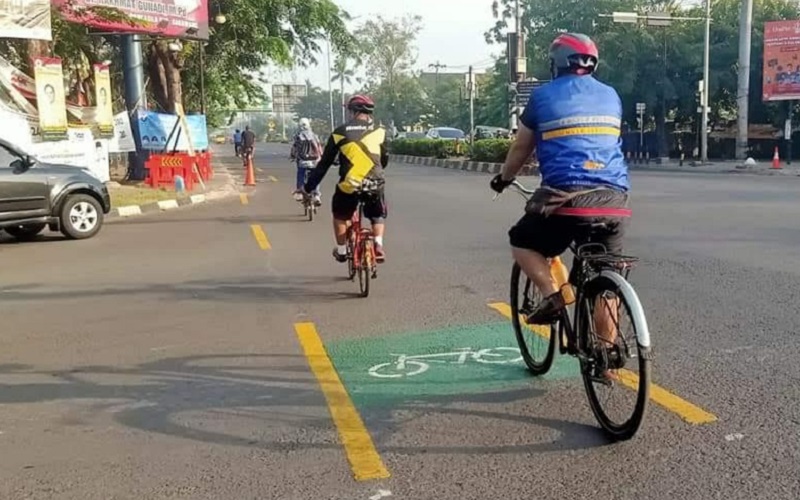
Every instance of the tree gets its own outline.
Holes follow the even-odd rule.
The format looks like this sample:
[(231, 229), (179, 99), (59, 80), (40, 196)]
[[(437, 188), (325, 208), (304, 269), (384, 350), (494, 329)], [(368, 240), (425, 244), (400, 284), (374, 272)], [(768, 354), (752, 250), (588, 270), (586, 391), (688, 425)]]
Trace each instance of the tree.
[(264, 90), (256, 75), (268, 62), (284, 66), (299, 65), (303, 66), (316, 63), (315, 53), (319, 50), (319, 41), (328, 37), (336, 48), (347, 49), (355, 45), (343, 22), (350, 17), (331, 0), (307, 0), (300, 2), (293, 0), (210, 0), (209, 12), (224, 12), (228, 22), (212, 26), (208, 43), (201, 46), (200, 42), (187, 42), (177, 54), (169, 52), (167, 44), (160, 41), (151, 44), (149, 55), (149, 73), (157, 103), (164, 110), (173, 111), (175, 102), (181, 102), (184, 86), (193, 89), (185, 103), (187, 110), (200, 110), (199, 82), (201, 68), (195, 51), (205, 49), (205, 63), (204, 72), (209, 115), (221, 117), (223, 110), (244, 107), (254, 100), (263, 98)]
[[(330, 95), (328, 91), (311, 85), (307, 81), (308, 91), (306, 96), (301, 98), (295, 108), (295, 112), (298, 118), (305, 117), (314, 122), (317, 134), (321, 136), (326, 135), (330, 132)], [(333, 92), (333, 102), (339, 102), (341, 98), (337, 90)]]
[(342, 122), (345, 122), (345, 84), (350, 85), (352, 82), (355, 75), (354, 67), (350, 66), (351, 61), (355, 62), (358, 60), (351, 57), (344, 53), (339, 53), (335, 59), (334, 68), (334, 74), (331, 81), (338, 81), (340, 85), (340, 95), (342, 110)]
[(372, 89), (378, 102), (378, 111), (375, 113), (389, 124), (393, 123), (397, 126), (407, 125), (415, 122), (422, 113), (420, 106), (422, 93), (418, 82), (409, 75), (416, 58), (415, 40), (421, 28), (421, 16), (409, 16), (396, 20), (386, 20), (380, 16), (375, 20), (368, 21), (354, 33), (365, 49), (364, 59), (369, 69), (368, 87)]

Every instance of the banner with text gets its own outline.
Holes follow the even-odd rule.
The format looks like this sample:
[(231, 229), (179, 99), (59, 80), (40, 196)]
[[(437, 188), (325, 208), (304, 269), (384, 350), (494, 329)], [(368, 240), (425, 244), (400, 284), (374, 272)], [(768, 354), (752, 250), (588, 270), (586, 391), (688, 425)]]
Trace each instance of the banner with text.
[(800, 20), (778, 21), (765, 23), (764, 37), (763, 78), (763, 101), (800, 100)]
[(96, 102), (96, 119), (101, 137), (107, 138), (114, 136), (114, 130), (110, 75), (109, 66), (106, 64), (94, 64)]
[(68, 125), (61, 59), (57, 58), (37, 57), (34, 61), (34, 77), (36, 86), (37, 102), (42, 137), (45, 141), (66, 139), (67, 135), (67, 129)]
[[(176, 127), (178, 116), (174, 115), (158, 113), (142, 110), (138, 110), (138, 126), (142, 149), (154, 151), (163, 150), (189, 151), (189, 142), (185, 133), (180, 126)], [(208, 150), (208, 138), (206, 124), (206, 119), (204, 115), (186, 115), (186, 119), (193, 149), (198, 150)], [(174, 129), (174, 134), (170, 137)]]
[(50, 4), (50, 0), (0, 0), (0, 38), (14, 38), (52, 40)]
[[(146, 1), (132, 0), (52, 0), (53, 4), (67, 20), (108, 32), (137, 33), (145, 33), (174, 38), (208, 39), (208, 0), (150, 0)], [(117, 11), (115, 16), (104, 16), (104, 9)]]
[(113, 153), (130, 152), (136, 151), (136, 147), (131, 127), (129, 116), (127, 110), (114, 115), (114, 135), (109, 141), (109, 151)]

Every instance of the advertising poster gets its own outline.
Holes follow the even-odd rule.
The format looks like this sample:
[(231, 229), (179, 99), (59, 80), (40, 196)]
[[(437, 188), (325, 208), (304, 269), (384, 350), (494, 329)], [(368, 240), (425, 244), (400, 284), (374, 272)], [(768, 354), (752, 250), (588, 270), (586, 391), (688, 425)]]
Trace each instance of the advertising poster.
[(97, 178), (104, 182), (110, 181), (109, 158), (109, 143), (107, 139), (95, 139), (90, 128), (70, 128), (68, 132), (68, 139), (61, 141), (36, 143), (31, 146), (31, 151), (39, 161), (47, 163), (65, 165), (89, 169)]
[(790, 21), (778, 21), (765, 23), (764, 38), (763, 101), (800, 100), (800, 20), (792, 20)]
[(42, 139), (48, 141), (61, 140), (67, 138), (67, 119), (65, 95), (61, 59), (57, 58), (39, 57), (34, 59), (34, 76), (36, 87), (37, 103)]
[(52, 40), (51, 25), (50, 0), (0, 0), (0, 38), (16, 38), (48, 40)]
[[(174, 115), (158, 113), (142, 110), (138, 110), (139, 121), (138, 125), (142, 148), (146, 150), (157, 151), (164, 150), (189, 151), (189, 143), (184, 132), (179, 126), (167, 145), (168, 139), (178, 120), (178, 116)], [(191, 137), (191, 144), (195, 150), (205, 150), (209, 148), (205, 115), (186, 115), (186, 119)]]
[(127, 110), (124, 111), (114, 116), (114, 135), (109, 141), (109, 152), (115, 153), (130, 152), (136, 151), (136, 147)]
[(113, 137), (114, 133), (113, 113), (112, 104), (110, 75), (109, 66), (105, 64), (94, 64), (96, 102), (96, 119), (101, 137), (106, 138)]
[[(67, 20), (78, 23), (103, 31), (131, 33), (144, 33), (175, 38), (208, 39), (208, 0), (52, 0), (53, 4)], [(118, 13), (113, 20), (103, 13), (109, 9), (114, 9)]]

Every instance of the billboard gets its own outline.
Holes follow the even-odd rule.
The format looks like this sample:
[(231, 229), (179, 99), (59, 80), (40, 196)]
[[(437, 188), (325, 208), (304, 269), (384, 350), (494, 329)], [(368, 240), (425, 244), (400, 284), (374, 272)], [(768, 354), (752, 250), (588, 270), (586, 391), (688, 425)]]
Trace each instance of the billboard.
[(299, 85), (295, 84), (272, 84), (272, 110), (276, 113), (295, 113), (295, 107), (307, 93), (307, 87), (303, 84)]
[[(157, 113), (150, 111), (138, 110), (138, 128), (142, 149), (154, 151), (170, 150), (183, 151), (189, 151), (189, 142), (180, 127), (175, 128), (179, 119), (177, 115)], [(196, 150), (207, 150), (209, 146), (205, 115), (186, 115), (186, 120), (191, 138), (191, 147)], [(169, 138), (174, 129), (175, 134)]]
[(52, 40), (51, 27), (50, 0), (0, 0), (0, 37), (9, 38)]
[(109, 66), (105, 64), (94, 64), (95, 84), (96, 120), (99, 127), (100, 136), (104, 138), (114, 137), (114, 122), (112, 105), (111, 88)]
[(37, 104), (42, 137), (46, 141), (67, 139), (67, 119), (65, 94), (61, 58), (38, 57), (34, 59), (34, 72)]
[[(174, 38), (208, 39), (208, 0), (52, 0), (53, 4), (67, 20), (103, 31), (131, 33), (144, 33)], [(108, 14), (109, 9), (116, 12), (112, 15)]]
[(800, 20), (792, 20), (790, 21), (778, 21), (765, 23), (764, 36), (763, 78), (762, 95), (764, 101), (800, 100)]

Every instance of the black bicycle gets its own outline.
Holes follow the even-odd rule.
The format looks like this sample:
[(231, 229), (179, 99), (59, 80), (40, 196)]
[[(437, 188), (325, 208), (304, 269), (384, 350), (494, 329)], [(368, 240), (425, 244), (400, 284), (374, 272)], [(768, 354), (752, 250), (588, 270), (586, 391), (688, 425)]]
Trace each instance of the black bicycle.
[[(562, 286), (574, 286), (574, 312), (565, 309), (559, 321), (551, 325), (528, 325), (525, 320), (544, 298), (515, 262), (511, 273), (510, 298), (512, 324), (524, 361), (532, 375), (543, 375), (551, 369), (558, 343), (560, 353), (577, 357), (591, 409), (603, 430), (614, 440), (626, 440), (632, 438), (641, 426), (646, 412), (651, 375), (652, 349), (649, 332), (643, 308), (635, 291), (627, 279), (632, 268), (639, 259), (635, 257), (609, 254), (602, 244), (588, 243), (578, 246), (570, 245), (574, 258), (568, 282)], [(633, 399), (630, 409), (617, 412), (610, 411), (609, 400), (618, 395), (627, 400)], [(588, 242), (608, 229), (604, 223), (587, 223)], [(511, 185), (526, 199), (534, 193), (516, 181)], [(623, 326), (629, 326), (628, 335), (623, 334)], [(603, 398), (605, 391), (611, 394)]]
[[(304, 216), (308, 217), (308, 221), (313, 221), (314, 217), (318, 212), (318, 207), (315, 203), (313, 194), (303, 197), (300, 202), (303, 207), (304, 211)], [(311, 169), (306, 168), (304, 175), (304, 185), (308, 180), (311, 170)]]

